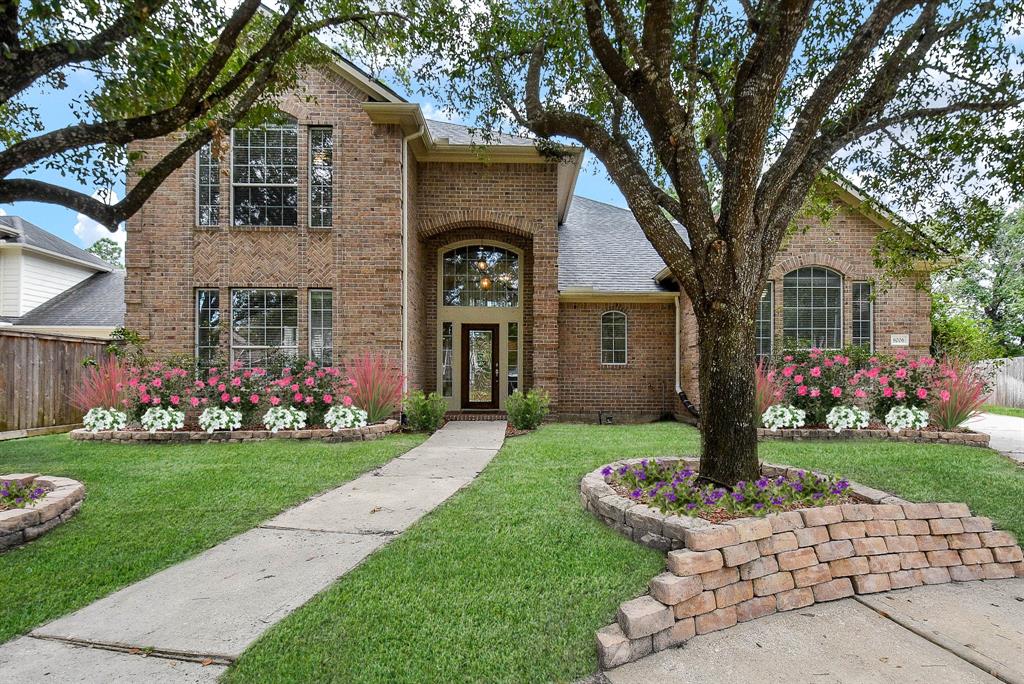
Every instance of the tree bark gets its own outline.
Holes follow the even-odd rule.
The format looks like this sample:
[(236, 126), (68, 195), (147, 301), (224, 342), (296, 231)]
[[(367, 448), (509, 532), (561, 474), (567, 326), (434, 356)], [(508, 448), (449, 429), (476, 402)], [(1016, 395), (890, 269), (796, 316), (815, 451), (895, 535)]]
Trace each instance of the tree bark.
[(713, 302), (706, 310), (697, 312), (698, 327), (700, 414), (702, 445), (700, 475), (719, 484), (730, 486), (741, 480), (755, 479), (759, 473), (756, 426), (754, 422), (755, 362), (754, 322), (751, 307), (733, 299), (728, 302)]

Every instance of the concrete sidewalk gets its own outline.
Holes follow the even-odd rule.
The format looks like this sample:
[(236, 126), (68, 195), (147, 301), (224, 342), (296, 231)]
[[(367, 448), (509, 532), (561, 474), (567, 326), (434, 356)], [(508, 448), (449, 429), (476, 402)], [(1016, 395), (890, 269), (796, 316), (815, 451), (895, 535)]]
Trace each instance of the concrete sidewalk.
[(982, 413), (967, 422), (966, 427), (990, 435), (990, 447), (1004, 454), (1019, 464), (1024, 465), (1024, 418), (988, 413)]
[(727, 682), (872, 684), (882, 682), (917, 684), (1024, 682), (1024, 578), (934, 585), (824, 603), (743, 623), (725, 630), (693, 638), (681, 648), (666, 650), (604, 673), (605, 679), (613, 684), (664, 682), (688, 683)]
[[(0, 672), (11, 681), (56, 681), (110, 682), (123, 681), (189, 682), (212, 681), (260, 635), (473, 480), (500, 448), (505, 432), (505, 422), (451, 422), (420, 445), (382, 467), (300, 505), (181, 564), (172, 567), (0, 647)], [(140, 651), (159, 657), (139, 657)]]

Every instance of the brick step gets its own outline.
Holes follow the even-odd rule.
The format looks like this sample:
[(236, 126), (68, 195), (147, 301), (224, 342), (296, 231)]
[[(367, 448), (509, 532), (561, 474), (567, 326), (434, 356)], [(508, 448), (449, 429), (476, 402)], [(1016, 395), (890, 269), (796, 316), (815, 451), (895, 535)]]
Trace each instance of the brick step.
[(484, 421), (507, 420), (507, 414), (505, 411), (487, 412), (463, 411), (450, 411), (445, 414), (445, 419), (449, 421)]

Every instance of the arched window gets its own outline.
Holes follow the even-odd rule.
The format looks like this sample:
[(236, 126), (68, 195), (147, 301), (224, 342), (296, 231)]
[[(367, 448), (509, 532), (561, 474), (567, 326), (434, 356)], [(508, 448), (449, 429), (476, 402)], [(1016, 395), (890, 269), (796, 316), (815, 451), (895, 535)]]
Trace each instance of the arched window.
[(448, 306), (495, 307), (515, 307), (519, 305), (518, 293), (519, 283), (519, 257), (515, 252), (499, 247), (483, 245), (456, 247), (443, 255), (443, 305)]
[(617, 311), (609, 311), (602, 314), (601, 319), (601, 364), (625, 365), (627, 361), (627, 318), (624, 313)]
[(813, 266), (800, 268), (785, 275), (783, 281), (783, 338), (786, 346), (799, 347), (838, 348), (842, 346), (842, 277), (836, 272), (824, 267)]

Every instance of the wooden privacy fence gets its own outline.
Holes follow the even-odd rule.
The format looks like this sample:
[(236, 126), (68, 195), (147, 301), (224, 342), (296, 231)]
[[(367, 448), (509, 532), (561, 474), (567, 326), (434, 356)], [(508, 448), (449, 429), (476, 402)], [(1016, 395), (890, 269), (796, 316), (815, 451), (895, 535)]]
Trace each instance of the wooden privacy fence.
[(71, 405), (69, 396), (83, 373), (83, 362), (87, 357), (100, 358), (104, 356), (107, 342), (102, 340), (66, 335), (13, 331), (0, 328), (0, 432), (28, 430), (81, 423), (82, 413)]
[(987, 403), (1004, 406), (1024, 408), (1024, 356), (1010, 359), (1000, 359), (982, 362), (982, 368), (990, 369), (995, 366), (993, 373), (993, 389), (987, 400)]

